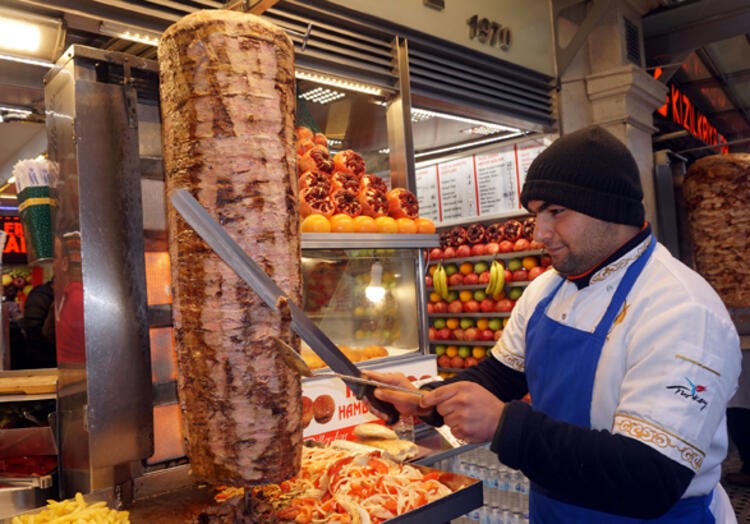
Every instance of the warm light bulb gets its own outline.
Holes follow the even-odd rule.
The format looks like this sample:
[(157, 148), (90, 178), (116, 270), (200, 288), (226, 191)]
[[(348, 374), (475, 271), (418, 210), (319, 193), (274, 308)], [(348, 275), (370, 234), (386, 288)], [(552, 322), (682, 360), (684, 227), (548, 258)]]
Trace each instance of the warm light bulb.
[(35, 52), (39, 51), (41, 43), (41, 32), (38, 26), (30, 23), (3, 18), (0, 18), (0, 48), (16, 51)]

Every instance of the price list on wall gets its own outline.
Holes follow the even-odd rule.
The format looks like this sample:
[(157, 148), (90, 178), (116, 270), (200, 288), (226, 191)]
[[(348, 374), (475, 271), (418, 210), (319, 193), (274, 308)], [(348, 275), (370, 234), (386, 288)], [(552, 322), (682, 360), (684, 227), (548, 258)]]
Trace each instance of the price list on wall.
[(437, 165), (432, 165), (423, 168), (417, 169), (415, 173), (416, 183), (416, 190), (419, 200), (420, 216), (427, 217), (435, 222), (439, 222), (440, 218), (437, 169)]
[(474, 172), (473, 157), (459, 159), (437, 165), (441, 208), (441, 221), (453, 220), (465, 217), (477, 217), (477, 198)]
[(476, 182), (478, 190), (479, 215), (499, 213), (515, 210), (518, 206), (518, 189), (516, 172), (515, 149), (512, 147), (496, 152), (478, 155), (474, 156)]
[(524, 182), (530, 165), (532, 162), (547, 146), (542, 143), (534, 142), (532, 143), (519, 145), (516, 147), (518, 163), (518, 171), (519, 187), (523, 187)]

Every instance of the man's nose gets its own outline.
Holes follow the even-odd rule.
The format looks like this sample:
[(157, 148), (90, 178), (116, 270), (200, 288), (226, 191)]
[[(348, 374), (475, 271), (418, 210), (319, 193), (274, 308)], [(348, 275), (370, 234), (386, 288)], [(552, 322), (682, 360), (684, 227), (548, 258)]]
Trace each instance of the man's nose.
[(548, 222), (543, 216), (537, 215), (533, 234), (533, 239), (538, 242), (545, 243), (545, 240), (549, 240), (551, 236), (552, 230)]

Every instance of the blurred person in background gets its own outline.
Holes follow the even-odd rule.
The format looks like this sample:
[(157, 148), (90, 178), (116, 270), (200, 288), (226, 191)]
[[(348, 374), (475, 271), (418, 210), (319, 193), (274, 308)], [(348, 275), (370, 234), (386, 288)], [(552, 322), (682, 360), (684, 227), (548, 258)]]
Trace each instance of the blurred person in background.
[(26, 299), (23, 306), (23, 315), (19, 322), (25, 341), (25, 348), (22, 367), (26, 369), (37, 368), (51, 368), (56, 367), (56, 355), (54, 321), (54, 288), (53, 279), (33, 288)]

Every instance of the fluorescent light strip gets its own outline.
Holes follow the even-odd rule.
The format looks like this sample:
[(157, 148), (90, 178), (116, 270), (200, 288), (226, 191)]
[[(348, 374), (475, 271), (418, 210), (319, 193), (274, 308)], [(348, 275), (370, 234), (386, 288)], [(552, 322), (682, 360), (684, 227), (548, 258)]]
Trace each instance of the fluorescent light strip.
[(0, 112), (5, 112), (24, 117), (30, 116), (33, 112), (33, 111), (26, 109), (9, 106), (0, 106)]
[(294, 73), (297, 79), (306, 80), (330, 86), (352, 91), (381, 96), (383, 93), (382, 89), (370, 85), (344, 80), (329, 76), (315, 73), (309, 73), (299, 70)]
[(54, 63), (46, 60), (22, 57), (0, 53), (0, 60), (10, 61), (32, 65), (50, 68), (54, 67)]
[(415, 108), (412, 108), (412, 115), (418, 114), (420, 118), (425, 120), (431, 117), (437, 117), (482, 126), (489, 128), (493, 128), (504, 131), (517, 132), (521, 132), (520, 129), (470, 118), (428, 110)]
[(321, 104), (326, 104), (342, 98), (346, 96), (346, 94), (338, 91), (334, 91), (323, 87), (317, 87), (304, 93), (300, 94), (300, 98)]
[(115, 37), (142, 44), (158, 47), (159, 40), (161, 35), (157, 32), (135, 27), (128, 26), (106, 22), (101, 22), (99, 28), (100, 33), (108, 36)]
[(430, 150), (415, 154), (415, 158), (419, 158), (438, 154), (447, 153), (453, 151), (469, 149), (475, 147), (485, 144), (509, 140), (510, 139), (525, 135), (527, 133), (520, 131), (518, 132), (500, 137), (494, 137), (481, 139), (452, 146)]

